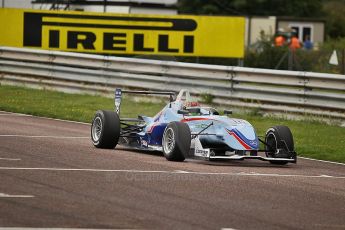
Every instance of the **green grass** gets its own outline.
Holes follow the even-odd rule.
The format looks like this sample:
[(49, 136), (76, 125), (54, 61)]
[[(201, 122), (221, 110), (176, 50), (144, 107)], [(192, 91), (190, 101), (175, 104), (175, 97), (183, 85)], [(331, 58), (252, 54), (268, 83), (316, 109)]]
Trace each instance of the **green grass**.
[[(41, 90), (11, 86), (0, 86), (0, 110), (34, 115), (55, 118), (85, 122), (91, 122), (96, 110), (114, 110), (114, 99), (98, 96), (75, 94), (69, 94), (55, 91)], [(121, 115), (131, 117), (137, 117), (138, 114), (154, 115), (158, 111), (164, 106), (163, 102), (154, 103), (144, 102), (135, 102), (128, 97), (124, 97), (121, 108)]]
[[(29, 114), (40, 116), (64, 119), (85, 122), (90, 122), (96, 110), (102, 109), (113, 110), (114, 105), (113, 99), (99, 96), (72, 94), (43, 90), (37, 90), (19, 87), (9, 86), (0, 86), (0, 110)], [(268, 127), (275, 125), (286, 125), (290, 127), (294, 136), (296, 150), (300, 156), (311, 157), (317, 159), (336, 161), (345, 163), (345, 128), (333, 125), (328, 125), (323, 123), (310, 120), (306, 117), (305, 121), (296, 121), (279, 118), (269, 117), (269, 118), (249, 113), (241, 113), (232, 115), (235, 117), (246, 119), (255, 127), (259, 135), (264, 135)], [(165, 104), (163, 101), (153, 103), (147, 102), (136, 102), (132, 98), (124, 97), (120, 113), (122, 117), (137, 117), (138, 113), (150, 116), (158, 112)]]

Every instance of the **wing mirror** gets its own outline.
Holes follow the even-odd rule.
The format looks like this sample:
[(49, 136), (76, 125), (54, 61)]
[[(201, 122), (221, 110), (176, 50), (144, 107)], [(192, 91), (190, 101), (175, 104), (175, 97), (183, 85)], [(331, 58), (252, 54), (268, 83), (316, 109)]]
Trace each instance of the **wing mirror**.
[(224, 110), (224, 114), (226, 115), (230, 115), (234, 112), (231, 110)]

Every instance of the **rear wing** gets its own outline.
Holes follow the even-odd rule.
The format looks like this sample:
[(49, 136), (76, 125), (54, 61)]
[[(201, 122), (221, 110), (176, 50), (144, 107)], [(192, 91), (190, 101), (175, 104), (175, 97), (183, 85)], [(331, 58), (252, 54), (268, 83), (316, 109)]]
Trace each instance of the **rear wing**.
[(175, 92), (167, 91), (143, 91), (127, 90), (123, 90), (119, 88), (116, 88), (115, 91), (115, 111), (120, 117), (120, 110), (121, 106), (122, 96), (123, 93), (129, 94), (133, 94), (150, 95), (164, 95), (169, 96), (170, 102), (170, 103), (174, 101), (175, 99), (173, 98), (177, 95), (176, 94)]

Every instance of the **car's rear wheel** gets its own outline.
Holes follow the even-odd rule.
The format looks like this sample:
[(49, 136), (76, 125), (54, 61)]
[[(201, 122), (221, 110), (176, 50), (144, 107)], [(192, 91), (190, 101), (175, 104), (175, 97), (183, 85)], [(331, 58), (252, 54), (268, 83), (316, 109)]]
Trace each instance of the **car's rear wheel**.
[(106, 111), (100, 110), (98, 111), (97, 111), (92, 122), (91, 129), (91, 138), (94, 145), (94, 146), (98, 148), (111, 149), (115, 148), (118, 142), (120, 134), (120, 120), (117, 113), (116, 113), (112, 111)]
[(167, 160), (172, 161), (183, 161), (185, 160), (185, 156), (189, 153), (191, 142), (191, 133), (188, 125), (184, 123), (180, 122), (172, 122), (167, 125), (163, 134), (162, 143), (163, 153)]
[[(265, 136), (265, 143), (266, 141), (265, 149), (266, 155), (267, 157), (276, 158), (294, 158), (297, 156), (293, 156), (294, 152), (294, 143), (292, 134), (290, 129), (286, 126), (275, 126), (268, 129)], [(271, 161), (269, 162), (273, 164), (284, 165), (288, 163), (287, 161), (282, 161), (276, 160), (278, 161)], [(281, 153), (277, 150), (283, 150), (282, 153)]]

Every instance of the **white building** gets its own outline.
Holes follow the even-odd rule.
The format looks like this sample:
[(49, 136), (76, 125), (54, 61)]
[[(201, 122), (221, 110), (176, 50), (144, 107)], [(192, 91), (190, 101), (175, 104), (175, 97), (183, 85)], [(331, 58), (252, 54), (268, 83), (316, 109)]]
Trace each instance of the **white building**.
[(273, 37), (279, 29), (287, 30), (291, 29), (295, 30), (300, 41), (304, 41), (306, 39), (307, 35), (314, 44), (320, 44), (324, 42), (325, 36), (325, 21), (321, 19), (300, 18), (288, 17), (278, 17), (274, 16), (268, 17), (258, 17), (255, 16), (251, 17), (246, 17), (246, 33), (245, 42), (246, 46), (252, 45), (259, 41), (262, 33), (270, 37)]
[(72, 10), (76, 11), (99, 12), (104, 12), (132, 14), (166, 14), (170, 15), (173, 14), (177, 14), (177, 7), (176, 9), (177, 0), (32, 0), (32, 9), (57, 10)]
[(32, 9), (53, 10), (73, 10), (77, 11), (100, 12), (124, 13), (141, 14), (164, 14), (173, 15), (178, 13), (176, 6), (178, 0), (0, 0), (1, 4), (1, 8), (28, 8)]
[(1, 8), (32, 8), (31, 0), (0, 0), (1, 2)]

